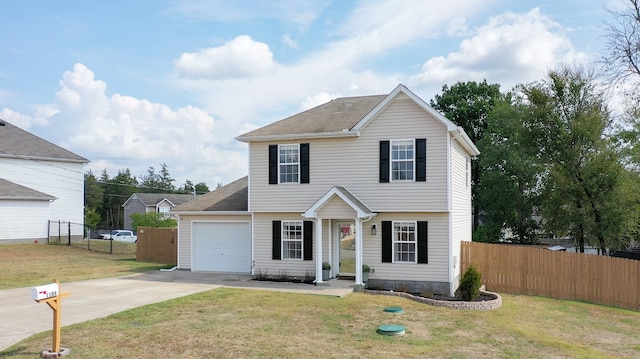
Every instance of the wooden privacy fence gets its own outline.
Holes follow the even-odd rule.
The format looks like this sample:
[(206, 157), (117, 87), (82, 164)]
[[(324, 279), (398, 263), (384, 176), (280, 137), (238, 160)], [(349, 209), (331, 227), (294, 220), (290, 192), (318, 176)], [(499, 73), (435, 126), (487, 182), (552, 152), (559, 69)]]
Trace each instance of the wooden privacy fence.
[(463, 273), (473, 263), (482, 275), (482, 282), (488, 290), (507, 293), (544, 296), (561, 299), (577, 300), (635, 310), (640, 310), (640, 261), (627, 259), (568, 252), (562, 252), (524, 246), (463, 242), (461, 249), (462, 268)]
[(137, 239), (136, 260), (141, 261), (173, 265), (177, 264), (177, 228), (162, 228), (138, 227), (137, 232)]

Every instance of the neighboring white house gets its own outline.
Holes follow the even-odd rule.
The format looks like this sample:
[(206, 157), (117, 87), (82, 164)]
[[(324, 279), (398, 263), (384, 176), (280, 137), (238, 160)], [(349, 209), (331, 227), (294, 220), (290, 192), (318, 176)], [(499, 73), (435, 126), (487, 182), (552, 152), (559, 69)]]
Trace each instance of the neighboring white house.
[[(310, 275), (320, 284), (323, 261), (332, 264), (331, 276), (352, 277), (355, 284), (363, 284), (363, 263), (370, 267), (368, 285), (384, 288), (407, 287), (413, 291), (453, 294), (460, 279), (460, 241), (470, 241), (472, 223), (470, 161), (480, 153), (463, 130), (437, 112), (402, 84), (387, 95), (340, 98), (237, 137), (241, 141), (249, 144), (249, 174), (247, 179), (242, 179), (173, 210), (179, 217), (178, 268), (198, 271), (227, 271), (303, 278)], [(224, 258), (226, 248), (232, 248), (240, 263), (228, 264)], [(246, 198), (248, 202), (231, 206), (231, 197)]]
[(84, 165), (90, 161), (82, 157), (0, 119), (0, 242), (29, 241), (46, 241), (48, 232), (48, 220), (65, 222), (62, 232), (67, 233), (69, 227), (67, 223), (72, 222), (71, 231), (72, 236), (79, 237), (83, 236), (84, 204)]
[(167, 217), (174, 217), (168, 212), (176, 206), (187, 202), (190, 200), (194, 199), (194, 195), (188, 194), (173, 194), (151, 193), (134, 193), (124, 202), (122, 206), (124, 209), (124, 229), (132, 229), (132, 223), (131, 214), (136, 213), (160, 213)]

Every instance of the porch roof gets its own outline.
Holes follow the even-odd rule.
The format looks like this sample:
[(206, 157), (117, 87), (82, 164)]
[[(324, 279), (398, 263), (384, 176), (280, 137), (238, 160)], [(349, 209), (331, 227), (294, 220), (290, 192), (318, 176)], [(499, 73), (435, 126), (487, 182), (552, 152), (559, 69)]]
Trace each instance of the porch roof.
[(302, 214), (306, 218), (317, 218), (318, 213), (332, 198), (336, 196), (340, 198), (356, 212), (358, 218), (363, 218), (374, 217), (378, 214), (374, 212), (347, 189), (341, 186), (334, 186), (324, 195), (317, 201), (306, 211)]

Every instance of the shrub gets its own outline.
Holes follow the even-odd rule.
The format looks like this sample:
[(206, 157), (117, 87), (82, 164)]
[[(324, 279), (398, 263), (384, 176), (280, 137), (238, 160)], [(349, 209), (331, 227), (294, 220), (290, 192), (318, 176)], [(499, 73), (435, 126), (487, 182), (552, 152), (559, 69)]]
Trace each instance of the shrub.
[(325, 270), (330, 270), (331, 268), (331, 264), (328, 262), (323, 262), (322, 265), (322, 269)]
[(479, 273), (474, 265), (471, 265), (465, 272), (462, 278), (459, 286), (455, 294), (463, 300), (468, 301), (472, 301), (476, 299), (480, 294), (481, 278), (481, 274)]

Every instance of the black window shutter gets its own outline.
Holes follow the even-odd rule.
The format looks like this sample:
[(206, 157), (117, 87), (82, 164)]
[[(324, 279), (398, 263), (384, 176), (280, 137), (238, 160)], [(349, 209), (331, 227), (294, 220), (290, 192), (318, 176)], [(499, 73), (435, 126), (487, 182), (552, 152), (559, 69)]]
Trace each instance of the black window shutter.
[(382, 262), (392, 262), (393, 253), (392, 244), (392, 221), (382, 221)]
[(379, 158), (380, 156), (379, 183), (385, 183), (389, 182), (389, 169), (390, 141), (380, 141), (380, 151)]
[(303, 260), (313, 260), (313, 221), (304, 221), (303, 224)]
[(428, 221), (417, 221), (417, 245), (418, 259), (418, 263), (428, 263)]
[(269, 184), (278, 184), (278, 145), (269, 145)]
[(300, 183), (309, 183), (309, 143), (301, 143), (300, 146)]
[(281, 260), (281, 221), (273, 221), (272, 224), (272, 260)]
[(415, 139), (416, 150), (415, 154), (416, 168), (416, 181), (420, 181), (425, 182), (426, 180), (426, 139)]

